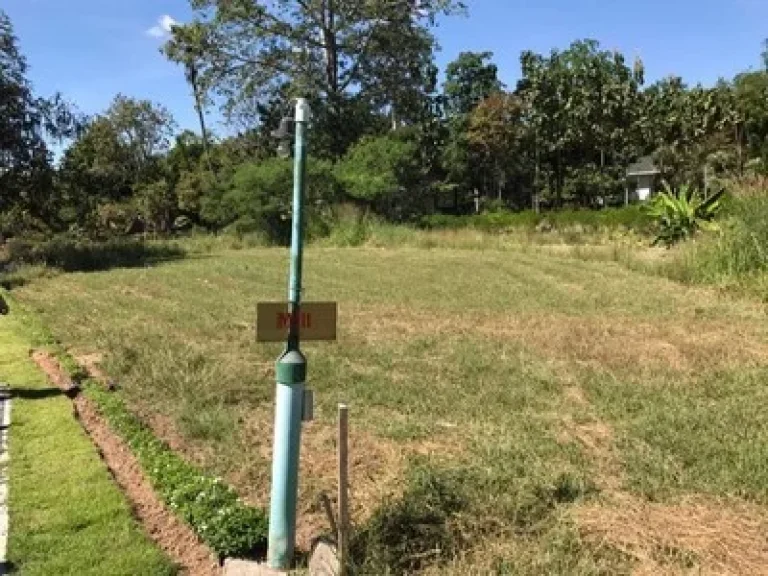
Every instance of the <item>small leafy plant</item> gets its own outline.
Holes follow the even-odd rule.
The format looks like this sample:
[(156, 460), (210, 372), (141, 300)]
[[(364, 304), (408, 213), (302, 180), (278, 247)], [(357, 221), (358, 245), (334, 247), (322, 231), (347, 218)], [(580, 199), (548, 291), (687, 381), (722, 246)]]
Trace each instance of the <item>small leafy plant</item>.
[(648, 215), (655, 220), (658, 232), (653, 245), (661, 244), (670, 247), (693, 236), (701, 229), (713, 229), (713, 221), (722, 207), (721, 200), (725, 191), (721, 190), (714, 194), (707, 196), (688, 185), (683, 185), (676, 192), (665, 182), (665, 190), (656, 196), (647, 208)]

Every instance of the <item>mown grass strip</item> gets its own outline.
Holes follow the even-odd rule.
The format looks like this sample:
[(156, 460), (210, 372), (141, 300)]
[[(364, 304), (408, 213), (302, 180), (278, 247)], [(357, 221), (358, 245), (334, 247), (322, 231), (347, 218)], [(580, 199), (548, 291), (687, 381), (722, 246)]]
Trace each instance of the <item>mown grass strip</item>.
[(0, 317), (0, 379), (9, 383), (13, 391), (13, 422), (10, 437), (10, 517), (9, 561), (13, 569), (27, 576), (59, 574), (133, 576), (138, 574), (167, 575), (176, 574), (176, 568), (142, 531), (125, 500), (91, 442), (72, 415), (71, 403), (60, 391), (49, 386), (45, 377), (28, 358), (30, 339), (22, 318), (14, 308), (10, 316)]

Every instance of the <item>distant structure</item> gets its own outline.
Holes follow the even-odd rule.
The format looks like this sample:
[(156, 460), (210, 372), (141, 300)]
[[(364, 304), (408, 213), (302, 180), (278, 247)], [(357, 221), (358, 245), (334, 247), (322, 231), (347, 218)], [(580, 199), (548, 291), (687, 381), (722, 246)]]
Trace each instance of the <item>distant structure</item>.
[(656, 166), (651, 156), (645, 156), (640, 158), (634, 163), (627, 168), (627, 181), (625, 195), (625, 204), (629, 204), (631, 200), (638, 201), (646, 201), (652, 194), (654, 189), (656, 177), (660, 174), (660, 170)]

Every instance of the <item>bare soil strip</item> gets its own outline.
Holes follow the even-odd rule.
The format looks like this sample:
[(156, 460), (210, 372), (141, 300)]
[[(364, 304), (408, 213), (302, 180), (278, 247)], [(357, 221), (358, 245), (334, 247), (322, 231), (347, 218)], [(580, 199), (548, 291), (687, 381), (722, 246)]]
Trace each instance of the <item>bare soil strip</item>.
[[(115, 435), (90, 401), (82, 396), (74, 396), (73, 403), (75, 414), (100, 451), (110, 471), (130, 502), (138, 518), (148, 534), (182, 569), (184, 573), (196, 576), (212, 576), (221, 574), (221, 570), (213, 553), (197, 537), (191, 529), (167, 509), (155, 493), (136, 458), (122, 440)], [(32, 358), (55, 385), (71, 395), (72, 383), (55, 358), (43, 351), (33, 352)]]

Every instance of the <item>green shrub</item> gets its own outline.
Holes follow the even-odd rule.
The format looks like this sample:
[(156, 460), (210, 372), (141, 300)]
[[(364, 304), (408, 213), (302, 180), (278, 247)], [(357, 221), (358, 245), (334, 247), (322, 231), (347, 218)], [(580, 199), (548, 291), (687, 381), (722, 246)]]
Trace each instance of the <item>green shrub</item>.
[(43, 265), (69, 272), (74, 271), (85, 271), (104, 270), (116, 267), (127, 267), (142, 266), (169, 259), (184, 257), (184, 250), (175, 243), (161, 242), (147, 242), (135, 239), (114, 239), (101, 242), (72, 238), (62, 235), (48, 240), (35, 241), (27, 239), (13, 238), (7, 242), (8, 261), (15, 265)]
[(683, 281), (724, 284), (740, 284), (768, 271), (768, 189), (761, 194), (757, 194), (746, 197), (734, 197), (729, 201), (725, 219), (721, 224), (717, 233), (686, 246), (677, 259), (663, 269), (666, 274)]
[[(225, 213), (238, 214), (234, 224), (235, 231), (240, 235), (261, 232), (272, 242), (283, 244), (289, 243), (291, 231), (293, 180), (293, 165), (290, 160), (275, 158), (258, 163), (252, 163), (241, 166), (234, 175), (232, 189), (225, 193), (223, 201)], [(305, 215), (308, 237), (325, 236), (330, 230), (331, 206), (341, 197), (341, 189), (330, 163), (321, 160), (309, 159), (307, 167), (305, 209)]]
[(505, 211), (488, 212), (476, 215), (457, 216), (438, 214), (423, 217), (420, 222), (421, 227), (428, 229), (451, 229), (474, 228), (488, 232), (502, 232), (514, 229), (519, 229), (533, 231), (540, 227), (553, 230), (563, 230), (574, 227), (579, 227), (586, 230), (613, 229), (625, 228), (645, 232), (651, 220), (640, 205), (621, 208), (608, 208), (600, 210), (567, 210), (546, 212), (538, 214), (532, 211), (513, 212)]
[(654, 245), (660, 244), (671, 246), (692, 236), (701, 229), (711, 227), (710, 223), (715, 219), (722, 207), (720, 200), (724, 194), (724, 189), (719, 192), (707, 197), (688, 185), (682, 185), (678, 191), (674, 191), (665, 183), (665, 191), (658, 194), (648, 206), (647, 211), (648, 215), (656, 221), (657, 235)]
[(336, 173), (346, 192), (350, 197), (367, 204), (379, 214), (393, 221), (409, 221), (426, 211), (425, 203), (432, 199), (422, 193), (426, 187), (423, 170), (420, 164), (416, 143), (409, 138), (410, 133), (404, 131), (378, 136), (366, 137), (352, 147), (336, 168)]

